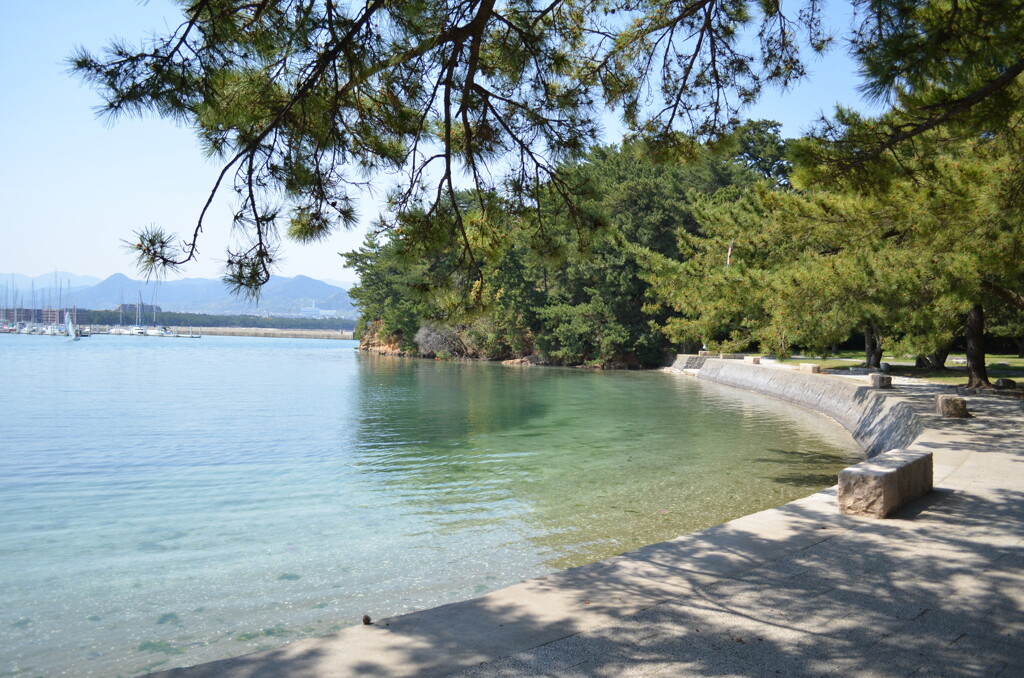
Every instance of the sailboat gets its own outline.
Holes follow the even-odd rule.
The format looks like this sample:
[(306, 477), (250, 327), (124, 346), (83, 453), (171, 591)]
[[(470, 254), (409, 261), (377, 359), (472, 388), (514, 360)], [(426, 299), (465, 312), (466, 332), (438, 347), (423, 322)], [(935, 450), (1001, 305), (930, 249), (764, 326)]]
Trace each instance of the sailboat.
[(153, 316), (153, 325), (145, 330), (146, 336), (157, 336), (161, 337), (166, 336), (174, 336), (174, 334), (167, 326), (158, 326), (157, 324), (156, 287), (154, 287), (151, 304)]
[(138, 291), (138, 303), (136, 306), (136, 318), (135, 323), (130, 330), (130, 334), (134, 336), (145, 336), (145, 330), (142, 325), (142, 303), (141, 288)]
[(68, 337), (75, 341), (79, 341), (79, 334), (73, 320), (70, 311), (65, 311), (65, 325)]

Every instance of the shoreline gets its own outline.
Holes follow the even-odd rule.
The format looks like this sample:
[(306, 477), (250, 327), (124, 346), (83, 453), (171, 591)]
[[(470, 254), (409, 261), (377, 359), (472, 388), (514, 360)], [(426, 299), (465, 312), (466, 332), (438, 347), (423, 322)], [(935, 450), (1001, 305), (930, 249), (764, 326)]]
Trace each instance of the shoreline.
[(237, 336), (275, 338), (299, 338), (345, 340), (353, 340), (354, 331), (350, 330), (317, 330), (295, 329), (259, 328), (233, 327), (197, 327), (193, 330), (200, 334), (215, 336)]
[[(905, 635), (907, 643), (921, 648), (934, 638), (945, 639), (929, 656), (915, 655), (914, 662), (948, 664), (939, 654), (975, 631), (944, 635), (917, 621), (959, 599), (943, 583), (960, 582), (969, 589), (998, 588), (1000, 581), (983, 575), (1004, 562), (1015, 568), (1024, 556), (1024, 493), (1006, 494), (1024, 485), (1024, 414), (1018, 404), (985, 397), (968, 398), (975, 419), (941, 420), (931, 412), (934, 394), (948, 390), (934, 385), (903, 384), (889, 392), (873, 391), (852, 378), (827, 375), (780, 376), (793, 372), (762, 366), (727, 367), (709, 359), (710, 366), (687, 372), (715, 381), (753, 379), (769, 391), (803, 394), (805, 402), (782, 398), (840, 421), (863, 447), (908, 437), (907, 448), (927, 449), (935, 454), (935, 492), (890, 519), (875, 520), (838, 514), (834, 488), (714, 527), (598, 562), (535, 579), (468, 600), (345, 629), (331, 636), (298, 641), (279, 649), (153, 674), (165, 677), (278, 675), (333, 676), (536, 675), (562, 668), (590, 666), (583, 674), (593, 676), (599, 666), (618, 676), (627, 655), (637, 655), (631, 663), (645, 666), (655, 659), (643, 656), (652, 636), (669, 643), (687, 637), (679, 653), (706, 652), (711, 663), (686, 669), (660, 656), (672, 675), (712, 675), (718, 671), (743, 672), (728, 663), (739, 657), (764, 659), (765, 646), (745, 641), (736, 628), (756, 626), (758, 644), (780, 631), (778, 609), (800, 608), (802, 614), (824, 616), (807, 627), (787, 619), (787, 639), (814, 655), (816, 644), (831, 650), (819, 659), (844, 674), (842, 661), (885, 676), (895, 660), (868, 642), (837, 649), (850, 636), (884, 626), (882, 637)], [(943, 622), (973, 630), (980, 621), (969, 610)], [(802, 653), (772, 645), (771, 661), (802, 661)], [(1005, 667), (1010, 650), (1024, 656), (1024, 647), (1013, 646), (988, 652)], [(1023, 601), (1008, 613), (1014, 628), (1024, 628)], [(683, 610), (704, 628), (673, 628)], [(807, 573), (823, 581), (808, 608)], [(709, 600), (742, 584), (748, 587), (728, 594), (709, 612)], [(828, 399), (805, 388), (816, 381), (833, 394)], [(1011, 600), (1024, 600), (1024, 584), (1012, 583)], [(979, 529), (978, 516), (993, 516), (991, 530)], [(899, 605), (910, 601), (922, 608), (910, 615)], [(877, 606), (895, 598), (899, 604), (879, 614)], [(774, 600), (769, 610), (762, 609), (761, 598)], [(888, 567), (882, 580), (874, 571)]]

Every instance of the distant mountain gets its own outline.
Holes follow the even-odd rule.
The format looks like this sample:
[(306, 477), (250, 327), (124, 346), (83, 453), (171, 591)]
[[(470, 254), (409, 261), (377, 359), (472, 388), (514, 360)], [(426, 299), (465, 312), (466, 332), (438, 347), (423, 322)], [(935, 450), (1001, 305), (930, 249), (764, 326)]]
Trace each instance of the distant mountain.
[(339, 287), (347, 290), (354, 286), (358, 285), (358, 279), (352, 280), (324, 279), (322, 279), (322, 282), (325, 282), (336, 287)]
[[(264, 286), (260, 301), (255, 303), (233, 296), (221, 280), (192, 278), (169, 281), (142, 281), (132, 279), (122, 274), (116, 274), (88, 286), (71, 288), (71, 303), (82, 309), (107, 310), (114, 309), (120, 304), (153, 304), (167, 311), (218, 314), (298, 314), (302, 312), (313, 314), (312, 308), (336, 312), (339, 316), (353, 318), (357, 315), (345, 289), (304, 276), (291, 278), (275, 276)], [(9, 280), (8, 287), (16, 287), (25, 306), (30, 305), (29, 292), (33, 279), (23, 276), (6, 276), (0, 273), (0, 285)], [(36, 282), (36, 306), (47, 305), (45, 293)], [(49, 305), (56, 305), (55, 294)], [(61, 297), (68, 296), (66, 287)]]
[(33, 283), (37, 291), (53, 288), (54, 289), (60, 288), (67, 289), (69, 282), (72, 289), (89, 287), (101, 282), (100, 278), (92, 276), (82, 276), (62, 271), (55, 272), (33, 277), (17, 274), (0, 274), (0, 286), (7, 285), (9, 289), (17, 288), (23, 291), (31, 290)]

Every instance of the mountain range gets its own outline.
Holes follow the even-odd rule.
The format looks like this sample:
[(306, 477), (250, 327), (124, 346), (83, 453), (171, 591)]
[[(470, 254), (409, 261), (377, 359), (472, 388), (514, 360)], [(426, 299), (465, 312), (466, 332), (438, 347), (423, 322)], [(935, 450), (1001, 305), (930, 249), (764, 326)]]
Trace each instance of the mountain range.
[(166, 311), (214, 314), (296, 314), (314, 307), (322, 311), (334, 311), (334, 315), (353, 318), (357, 315), (345, 289), (325, 282), (304, 276), (286, 277), (275, 276), (264, 286), (258, 303), (233, 296), (221, 279), (189, 278), (170, 281), (144, 281), (132, 279), (122, 274), (115, 274), (103, 280), (60, 272), (35, 278), (14, 274), (0, 274), (0, 290), (5, 305), (45, 307), (75, 306), (81, 309), (112, 310), (120, 304), (153, 304)]

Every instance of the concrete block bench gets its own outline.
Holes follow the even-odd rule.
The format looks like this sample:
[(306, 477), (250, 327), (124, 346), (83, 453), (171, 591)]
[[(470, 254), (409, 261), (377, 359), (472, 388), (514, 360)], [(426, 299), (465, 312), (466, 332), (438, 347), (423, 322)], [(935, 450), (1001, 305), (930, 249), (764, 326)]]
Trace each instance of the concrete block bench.
[(800, 363), (798, 366), (798, 370), (802, 372), (813, 373), (817, 374), (821, 372), (820, 365), (813, 363)]
[(965, 399), (954, 395), (936, 395), (936, 413), (943, 417), (950, 418), (965, 418), (970, 416), (967, 409), (967, 404)]
[(872, 388), (879, 389), (892, 389), (892, 380), (891, 376), (880, 373), (871, 373), (869, 378), (871, 383)]
[(930, 492), (933, 486), (933, 464), (932, 453), (897, 449), (886, 452), (871, 459), (844, 469), (839, 474), (838, 501), (840, 513), (880, 518), (884, 518), (912, 501)]

